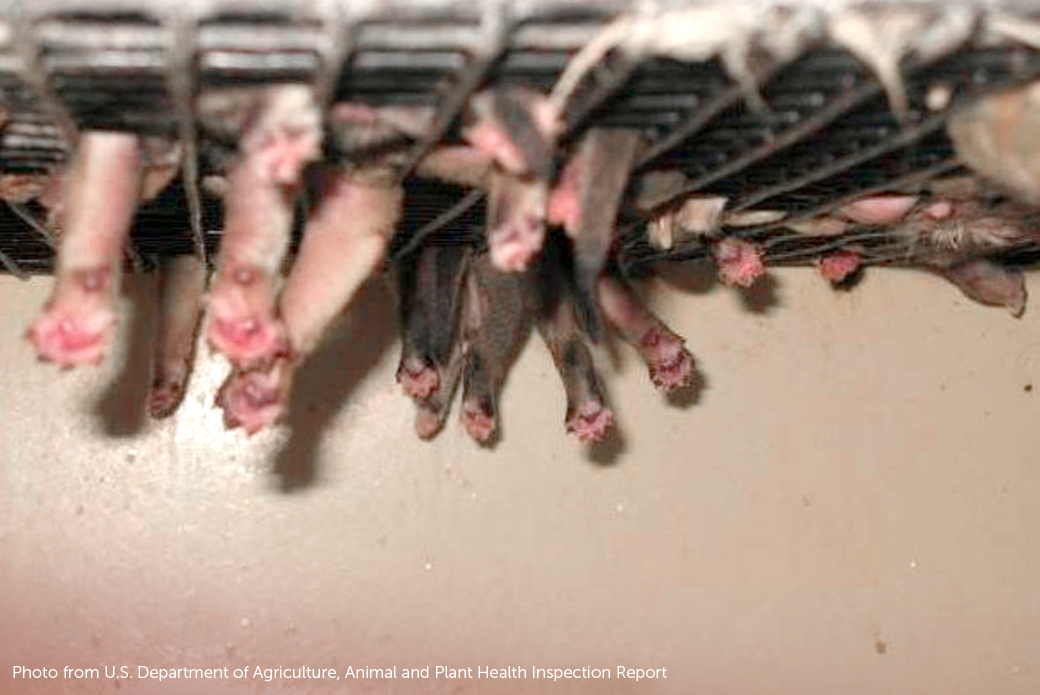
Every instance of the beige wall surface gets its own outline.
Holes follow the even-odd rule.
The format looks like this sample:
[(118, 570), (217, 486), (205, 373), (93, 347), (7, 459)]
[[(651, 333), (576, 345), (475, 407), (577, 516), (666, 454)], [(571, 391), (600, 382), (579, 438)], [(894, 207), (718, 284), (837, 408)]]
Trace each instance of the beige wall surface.
[[(1001, 310), (974, 305), (936, 277), (899, 271), (873, 271), (853, 292), (834, 292), (809, 270), (786, 270), (750, 299), (692, 274), (653, 294), (660, 313), (688, 339), (704, 379), (700, 392), (671, 403), (653, 391), (636, 355), (624, 345), (599, 353), (623, 433), (613, 444), (588, 453), (562, 431), (564, 397), (545, 347), (532, 340), (506, 384), (503, 400), (504, 438), (491, 452), (467, 441), (454, 416), (437, 442), (423, 445), (411, 432), (412, 407), (392, 380), (397, 358), (390, 294), (378, 284), (368, 288), (300, 380), (288, 426), (252, 438), (225, 430), (211, 399), (226, 367), (204, 353), (183, 408), (173, 420), (152, 424), (141, 416), (147, 382), (149, 329), (147, 283), (135, 282), (125, 302), (121, 346), (100, 369), (63, 372), (35, 362), (22, 335), (51, 281), (0, 280), (0, 693), (209, 693), (269, 691), (330, 693), (877, 694), (1031, 694), (1040, 692), (1040, 314), (1036, 306), (1017, 322)], [(259, 680), (257, 668), (432, 667), (429, 679)], [(250, 668), (250, 678), (191, 682), (104, 678), (105, 668)], [(526, 680), (432, 678), (436, 668), (524, 667)], [(550, 681), (533, 678), (533, 668), (609, 668), (611, 679)], [(666, 680), (621, 680), (616, 667), (666, 669)], [(59, 680), (13, 678), (15, 666), (58, 669)], [(63, 679), (65, 666), (102, 669), (98, 680)]]

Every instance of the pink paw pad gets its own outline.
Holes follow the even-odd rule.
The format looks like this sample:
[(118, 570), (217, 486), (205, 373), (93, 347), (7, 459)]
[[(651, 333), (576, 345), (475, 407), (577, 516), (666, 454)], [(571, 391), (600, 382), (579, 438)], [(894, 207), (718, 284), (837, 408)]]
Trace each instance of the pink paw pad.
[(419, 400), (428, 398), (439, 386), (439, 375), (436, 369), (425, 364), (419, 358), (410, 358), (403, 363), (397, 373), (397, 380), (407, 395)]
[(223, 409), (225, 425), (230, 429), (241, 427), (249, 436), (272, 424), (282, 415), (285, 406), (283, 394), (276, 380), (272, 380), (268, 374), (260, 372), (239, 372), (232, 375), (218, 393), (217, 404)]
[(478, 123), (466, 128), (463, 135), (476, 149), (491, 157), (505, 170), (517, 174), (524, 174), (528, 168), (526, 159), (523, 154), (498, 127), (488, 124)]
[(229, 319), (214, 316), (210, 324), (209, 339), (214, 349), (228, 357), (237, 366), (245, 368), (261, 366), (288, 352), (288, 347), (283, 327), (279, 321), (270, 317), (254, 316)]
[(565, 168), (558, 183), (551, 191), (547, 206), (547, 218), (553, 224), (562, 226), (571, 234), (575, 234), (580, 227), (582, 215), (579, 187), (579, 180), (578, 165), (571, 161)]
[(656, 329), (647, 332), (642, 342), (642, 350), (647, 362), (651, 380), (655, 387), (666, 391), (670, 391), (690, 385), (694, 374), (694, 359), (691, 353), (685, 349), (685, 342), (676, 335)]
[(161, 419), (171, 416), (183, 399), (184, 393), (184, 385), (178, 381), (158, 381), (153, 385), (148, 398), (148, 412), (153, 419)]
[(52, 362), (63, 368), (69, 368), (81, 365), (97, 365), (104, 359), (107, 329), (115, 322), (115, 314), (110, 311), (99, 311), (82, 317), (71, 313), (49, 312), (40, 318), (28, 331), (27, 337), (33, 344), (40, 360)]
[(953, 203), (941, 200), (930, 204), (924, 208), (924, 214), (929, 217), (935, 220), (944, 220), (949, 218), (954, 215), (955, 209)]
[(111, 293), (113, 272), (107, 267), (72, 271), (59, 277), (53, 295), (44, 313), (28, 331), (26, 337), (33, 343), (39, 359), (56, 363), (65, 369), (80, 365), (98, 365), (104, 357), (107, 330), (117, 321), (112, 306), (113, 298)]
[(495, 430), (495, 421), (493, 416), (483, 411), (478, 405), (470, 403), (464, 403), (461, 414), (461, 418), (465, 429), (470, 436), (479, 443), (487, 443), (490, 439)]
[(878, 195), (868, 197), (845, 205), (839, 210), (845, 217), (860, 224), (879, 225), (895, 224), (904, 218), (909, 211), (918, 203), (918, 196), (900, 195)]
[(509, 224), (506, 229), (499, 228), (493, 232), (490, 238), (490, 258), (494, 267), (504, 272), (524, 272), (542, 248), (544, 241), (544, 226), (539, 220), (527, 219), (521, 223)]
[(599, 401), (587, 401), (580, 406), (578, 412), (567, 424), (567, 431), (576, 436), (579, 441), (584, 443), (600, 441), (605, 438), (613, 426), (614, 418), (612, 410), (603, 406)]
[(831, 254), (816, 260), (815, 265), (822, 276), (827, 280), (835, 284), (843, 282), (860, 268), (862, 260), (858, 253), (848, 251), (844, 251)]
[(283, 126), (268, 133), (262, 147), (262, 156), (265, 169), (270, 180), (281, 185), (295, 185), (300, 180), (300, 174), (307, 163), (320, 155), (320, 139), (313, 133), (311, 128), (304, 126)]
[(765, 267), (760, 250), (752, 244), (741, 240), (725, 239), (716, 246), (715, 252), (720, 280), (727, 286), (739, 286), (745, 288), (751, 287), (758, 278), (765, 275)]
[(213, 348), (230, 359), (238, 368), (251, 369), (266, 366), (274, 359), (288, 354), (289, 347), (284, 325), (276, 315), (273, 303), (269, 296), (268, 283), (262, 273), (254, 268), (246, 266), (236, 266), (223, 271), (220, 282), (209, 299), (209, 311), (211, 318), (207, 331), (208, 339)]

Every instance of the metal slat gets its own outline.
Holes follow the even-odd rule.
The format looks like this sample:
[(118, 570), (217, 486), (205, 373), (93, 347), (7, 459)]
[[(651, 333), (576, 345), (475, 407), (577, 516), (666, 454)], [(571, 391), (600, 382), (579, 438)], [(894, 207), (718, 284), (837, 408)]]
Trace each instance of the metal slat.
[[(338, 96), (371, 104), (420, 104), (436, 107), (431, 131), (411, 144), (403, 175), (438, 141), (454, 137), (453, 127), (469, 96), (487, 82), (523, 84), (549, 94), (570, 58), (620, 12), (632, 8), (632, 3), (490, 3), (485, 10), (462, 4), (358, 7), (336, 2), (301, 6), (271, 0), (258, 12), (237, 4), (173, 7), (154, 17), (145, 10), (113, 10), (106, 4), (74, 12), (42, 9), (0, 29), (0, 96), (14, 113), (0, 136), (0, 170), (43, 173), (64, 162), (78, 124), (177, 134), (187, 152), (182, 177), (183, 197), (163, 217), (146, 213), (133, 238), (145, 254), (168, 252), (176, 243), (170, 229), (190, 229), (196, 253), (206, 254), (220, 239), (209, 220), (217, 214), (199, 187), (198, 144), (192, 102), (196, 90), (210, 86), (292, 80), (314, 82), (326, 105)], [(650, 249), (639, 237), (639, 223), (698, 191), (728, 195), (733, 211), (765, 207), (787, 211), (787, 221), (820, 215), (857, 197), (909, 185), (956, 167), (943, 129), (949, 111), (931, 112), (925, 106), (927, 89), (941, 82), (957, 104), (992, 90), (1040, 75), (1040, 53), (1019, 45), (972, 46), (931, 66), (905, 65), (911, 108), (919, 117), (906, 125), (893, 118), (875, 80), (849, 53), (819, 45), (781, 69), (758, 65), (760, 90), (768, 111), (759, 114), (743, 105), (744, 95), (714, 60), (692, 65), (655, 57), (637, 65), (615, 50), (586, 73), (567, 103), (564, 146), (590, 122), (641, 129), (649, 141), (635, 174), (675, 167), (690, 178), (680, 194), (647, 213), (625, 208), (625, 252), (633, 259), (682, 258), (704, 253), (703, 245), (693, 244), (665, 253)], [(479, 213), (480, 192), (443, 198), (418, 189), (408, 199), (424, 213), (410, 244), (444, 224), (459, 224)], [(782, 223), (729, 231), (785, 251), (776, 262), (805, 261), (820, 244), (797, 248), (805, 240), (781, 231)], [(38, 267), (39, 233), (25, 226), (19, 239), (34, 239), (31, 253), (11, 252), (24, 269)], [(851, 238), (828, 238), (822, 244), (851, 243)], [(217, 14), (195, 16), (201, 6)]]

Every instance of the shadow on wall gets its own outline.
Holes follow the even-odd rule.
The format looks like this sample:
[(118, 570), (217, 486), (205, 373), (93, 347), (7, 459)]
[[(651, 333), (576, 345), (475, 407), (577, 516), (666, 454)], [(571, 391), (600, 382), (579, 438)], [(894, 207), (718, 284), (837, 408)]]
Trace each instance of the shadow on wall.
[[(317, 474), (322, 435), (359, 384), (397, 340), (395, 301), (384, 277), (367, 283), (317, 349), (297, 372), (286, 420), (290, 436), (275, 456), (273, 469), (279, 490), (290, 492), (313, 485)], [(146, 406), (151, 375), (151, 360), (156, 320), (156, 289), (153, 275), (127, 276), (124, 289), (129, 305), (127, 336), (130, 342), (118, 371), (96, 403), (96, 413), (107, 436), (121, 438), (141, 433), (147, 424)], [(720, 288), (712, 262), (693, 262), (684, 264), (666, 264), (659, 269), (662, 281), (684, 293), (703, 294)], [(585, 448), (586, 459), (598, 465), (613, 465), (627, 449), (623, 429), (615, 428), (607, 439)], [(749, 310), (763, 314), (780, 305), (776, 291), (779, 284), (767, 277), (751, 290), (741, 291), (743, 305)], [(708, 382), (703, 372), (697, 369), (692, 385), (663, 397), (662, 406), (686, 409), (699, 404)], [(626, 359), (639, 359), (614, 336), (605, 345), (614, 365)], [(611, 368), (601, 364), (608, 399)], [(461, 387), (452, 406), (460, 407)], [(508, 376), (502, 390), (508, 401)], [(640, 294), (646, 294), (647, 287), (640, 287)], [(535, 333), (528, 331), (525, 343)], [(689, 346), (696, 353), (696, 343)]]
[(286, 419), (290, 430), (289, 439), (276, 455), (274, 470), (281, 490), (287, 492), (304, 488), (313, 483), (317, 472), (318, 454), (323, 433), (368, 372), (372, 370), (396, 339), (396, 305), (386, 282), (380, 278), (365, 284), (318, 348), (301, 367), (296, 376)]
[(129, 342), (124, 353), (124, 360), (113, 379), (96, 402), (95, 412), (101, 424), (102, 431), (108, 436), (118, 438), (130, 437), (141, 433), (147, 424), (146, 407), (151, 379), (151, 360), (156, 324), (156, 275), (129, 275), (124, 279), (122, 292), (129, 301), (129, 312), (125, 319), (129, 325), (126, 338)]
[[(322, 433), (359, 383), (396, 339), (394, 300), (382, 279), (366, 284), (317, 350), (298, 371), (286, 419), (291, 436), (275, 457), (274, 471), (279, 477), (281, 490), (290, 491), (312, 484), (316, 474), (318, 450)], [(105, 435), (114, 438), (128, 438), (142, 433), (148, 424), (147, 406), (152, 370), (151, 362), (157, 318), (155, 275), (132, 275), (125, 278), (123, 292), (128, 301), (126, 338), (129, 342), (116, 373), (95, 403), (95, 414)]]
[[(694, 261), (675, 263), (664, 262), (656, 265), (654, 269), (655, 274), (668, 285), (683, 293), (699, 295), (715, 291), (730, 289), (722, 286), (718, 279), (715, 263), (708, 258)], [(734, 287), (730, 291), (739, 293), (742, 305), (747, 311), (756, 314), (767, 314), (780, 307), (782, 303), (779, 295), (780, 283), (774, 274), (768, 274), (757, 280), (751, 288)]]

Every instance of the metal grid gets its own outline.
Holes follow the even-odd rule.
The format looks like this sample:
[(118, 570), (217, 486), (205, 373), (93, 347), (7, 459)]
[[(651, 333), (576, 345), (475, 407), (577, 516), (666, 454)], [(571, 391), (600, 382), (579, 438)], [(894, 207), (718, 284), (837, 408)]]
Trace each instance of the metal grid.
[[(432, 106), (437, 114), (430, 132), (412, 144), (407, 169), (437, 142), (457, 139), (457, 120), (469, 95), (486, 83), (522, 84), (549, 93), (572, 56), (616, 15), (635, 4), (558, 2), (436, 3), (259, 2), (189, 2), (175, 9), (156, 3), (77, 3), (53, 0), (47, 3), (0, 4), (0, 99), (11, 115), (0, 135), (0, 173), (44, 174), (64, 162), (78, 128), (120, 128), (148, 135), (178, 136), (188, 154), (180, 182), (141, 211), (131, 239), (138, 267), (146, 267), (155, 256), (192, 250), (211, 255), (219, 243), (220, 205), (200, 190), (199, 141), (204, 135), (192, 112), (192, 97), (201, 90), (230, 84), (302, 81), (315, 84), (326, 102)], [(647, 212), (628, 204), (622, 212), (622, 262), (633, 268), (658, 260), (695, 258), (708, 252), (703, 242), (693, 241), (664, 252), (648, 247), (645, 220), (693, 193), (726, 195), (732, 209), (769, 208), (800, 218), (820, 214), (865, 193), (912, 187), (959, 170), (943, 127), (952, 109), (986, 92), (1037, 78), (1040, 52), (1013, 42), (994, 45), (973, 42), (930, 66), (904, 60), (909, 110), (904, 122), (892, 115), (880, 84), (856, 57), (822, 42), (788, 65), (756, 65), (765, 110), (748, 107), (744, 92), (715, 59), (693, 64), (661, 58), (634, 61), (610, 51), (584, 78), (567, 106), (565, 141), (592, 122), (639, 129), (651, 143), (634, 176), (677, 168), (689, 178), (681, 193)], [(478, 239), (482, 215), (479, 194), (431, 182), (409, 181), (407, 207), (395, 248), (401, 249), (416, 231), (431, 232), (441, 227), (458, 239)], [(808, 237), (775, 224), (727, 231), (762, 243), (772, 263), (807, 263), (824, 251), (856, 243), (868, 262), (897, 262), (906, 255), (893, 238), (877, 230), (855, 230), (839, 237)], [(41, 211), (30, 206), (3, 210), (0, 220), (0, 264), (6, 272), (38, 273), (50, 270), (53, 252), (35, 221)], [(928, 91), (937, 84), (949, 91), (950, 103), (937, 110), (928, 107)], [(1018, 246), (1007, 254), (1015, 262), (1032, 261), (1039, 253)]]

